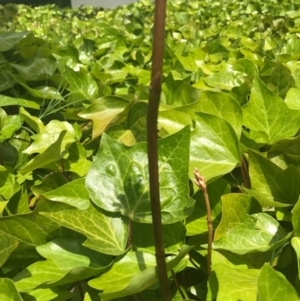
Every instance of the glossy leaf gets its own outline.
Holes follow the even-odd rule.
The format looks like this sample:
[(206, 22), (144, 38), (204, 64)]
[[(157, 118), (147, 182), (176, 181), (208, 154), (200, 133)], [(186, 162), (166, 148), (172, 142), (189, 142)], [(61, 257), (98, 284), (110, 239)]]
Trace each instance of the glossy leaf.
[(261, 132), (261, 135), (257, 142), (262, 143), (271, 144), (285, 138), (291, 137), (298, 131), (298, 127), (300, 115), (289, 109), (283, 101), (276, 95), (268, 89), (265, 85), (258, 77), (254, 77), (254, 79), (250, 99), (247, 105), (243, 107), (244, 119), (244, 125), (251, 130)]
[(233, 128), (238, 138), (239, 138), (241, 134), (242, 124), (242, 110), (239, 104), (228, 94), (220, 92), (204, 91), (200, 95), (200, 100), (192, 105), (194, 111), (200, 112), (217, 116), (227, 121)]
[(15, 175), (7, 170), (4, 166), (0, 165), (0, 196), (2, 199), (3, 200), (9, 200), (20, 188), (20, 186), (16, 179)]
[(244, 221), (250, 214), (260, 212), (261, 210), (259, 204), (248, 195), (239, 193), (231, 193), (227, 194), (221, 195), (222, 205), (222, 219), (215, 232), (214, 239), (217, 240), (220, 238), (233, 228), (237, 226), (242, 224)]
[[(108, 211), (115, 212), (120, 212), (124, 215), (137, 222), (148, 223), (152, 222), (149, 194), (148, 163), (146, 151), (147, 147), (146, 143), (139, 143), (130, 148), (123, 145), (117, 142), (105, 135), (103, 135), (100, 148), (96, 156), (86, 179), (86, 185), (92, 200), (96, 205)], [(186, 128), (181, 131), (169, 137), (159, 140), (159, 165), (162, 218), (163, 224), (174, 223), (183, 219), (191, 213), (193, 209), (194, 202), (188, 195), (188, 184), (187, 171), (189, 136), (189, 128)]]
[(44, 125), (40, 119), (36, 117), (29, 114), (25, 109), (21, 107), (19, 111), (20, 114), (22, 118), (36, 133), (40, 133), (45, 131), (45, 129)]
[(102, 134), (105, 129), (114, 118), (123, 111), (128, 104), (126, 100), (120, 97), (112, 96), (104, 97), (99, 99), (95, 101), (92, 105), (80, 112), (79, 116), (86, 119), (91, 119), (93, 122), (93, 132), (92, 137), (94, 138)]
[(23, 301), (31, 301), (36, 300), (43, 301), (47, 301), (55, 299), (58, 301), (65, 301), (69, 299), (75, 295), (75, 294), (66, 290), (54, 287), (54, 288), (39, 289), (35, 289), (31, 291), (24, 293), (21, 294), (23, 299)]
[(258, 295), (261, 300), (280, 301), (278, 300), (287, 301), (298, 301), (300, 300), (298, 296), (296, 291), (287, 279), (280, 273), (274, 270), (270, 265), (266, 264), (262, 269), (259, 275), (258, 280)]
[[(132, 250), (136, 252), (145, 252), (155, 254), (153, 225), (136, 223), (132, 222)], [(186, 230), (184, 225), (180, 222), (174, 224), (168, 225), (163, 225), (163, 233), (164, 241), (165, 253), (172, 254), (176, 254), (178, 250), (184, 242), (185, 238)], [(147, 233), (147, 235), (144, 234)]]
[(0, 296), (1, 300), (6, 301), (23, 301), (12, 280), (7, 278), (0, 278), (0, 285), (1, 289), (0, 292)]
[(265, 252), (271, 249), (276, 248), (281, 246), (290, 238), (291, 234), (286, 233), (276, 220), (267, 214), (265, 213), (258, 213), (244, 219), (243, 222), (229, 230), (219, 239), (213, 242), (213, 248), (216, 249), (228, 250), (237, 254), (245, 254), (251, 252)]
[[(62, 210), (58, 212), (43, 212), (42, 214), (58, 224), (78, 232), (86, 236), (88, 239), (82, 244), (89, 248), (105, 254), (115, 255), (119, 255), (125, 252), (128, 236), (128, 221), (120, 216), (121, 215), (106, 212), (95, 207), (91, 204), (87, 210), (70, 209)], [(80, 221), (83, 220), (84, 224)]]
[[(206, 218), (207, 214), (204, 196), (203, 197), (203, 192), (199, 190), (193, 197), (196, 201), (195, 206), (195, 210), (186, 220), (185, 226), (186, 226), (188, 236), (196, 235), (207, 232), (207, 222)], [(222, 195), (230, 192), (230, 188), (228, 184), (224, 180), (220, 179), (212, 183), (208, 187), (208, 193), (210, 202), (213, 227), (216, 228), (221, 218), (222, 205), (221, 204), (221, 197)], [(215, 237), (217, 235), (215, 231)]]
[(29, 33), (28, 31), (26, 32), (17, 32), (13, 33), (9, 32), (1, 32), (0, 37), (0, 43), (1, 47), (0, 48), (0, 52), (3, 52), (12, 49), (18, 42), (26, 37)]
[(191, 134), (190, 158), (189, 171), (190, 178), (193, 179), (193, 174), (194, 168), (198, 168), (202, 176), (208, 181), (221, 176), (229, 172), (239, 164), (241, 156), (237, 137), (231, 125), (224, 120), (216, 116), (200, 113), (196, 113), (196, 125)]
[(17, 64), (11, 63), (10, 65), (17, 70), (24, 79), (30, 81), (41, 80), (53, 75), (56, 69), (56, 63), (52, 60), (49, 58), (40, 58), (36, 57), (31, 61), (29, 61), (21, 64)]
[(211, 301), (214, 300), (214, 296), (216, 296), (218, 301), (224, 300), (233, 301), (240, 300), (247, 301), (251, 301), (256, 300), (257, 290), (257, 281), (259, 273), (259, 270), (253, 269), (242, 269), (223, 264), (218, 264), (213, 266), (213, 272), (210, 276), (209, 281), (209, 291), (207, 300)]
[[(88, 283), (90, 286), (104, 291), (101, 295), (101, 297), (104, 301), (137, 293), (149, 287), (158, 281), (158, 277), (156, 271), (156, 260), (154, 255), (146, 253), (129, 251), (125, 256), (118, 259), (114, 264), (111, 270), (97, 278), (92, 280)], [(178, 255), (167, 262), (167, 270), (169, 271), (175, 268), (182, 261), (186, 261), (185, 256), (192, 248), (186, 245), (183, 245)]]
[(15, 285), (20, 292), (29, 291), (43, 284), (50, 286), (60, 285), (81, 280), (102, 272), (110, 265), (112, 258), (113, 257), (104, 255), (81, 246), (82, 241), (73, 239), (60, 238), (43, 245), (36, 247), (36, 251), (47, 260), (34, 263), (18, 274), (14, 277)]
[(89, 194), (85, 186), (85, 180), (86, 179), (82, 178), (81, 179), (75, 180), (64, 185), (54, 190), (44, 193), (43, 196), (49, 200), (57, 202), (60, 202), (65, 203), (71, 206), (73, 206), (81, 210), (84, 210), (88, 208), (90, 204), (89, 195)]
[(98, 96), (98, 88), (97, 84), (93, 78), (89, 73), (85, 74), (84, 74), (80, 72), (76, 72), (72, 69), (67, 66), (65, 66), (65, 77), (69, 84), (68, 88), (70, 92), (73, 92), (80, 95), (83, 99), (92, 100), (96, 99)]
[(251, 183), (251, 190), (245, 188), (245, 190), (260, 202), (262, 206), (277, 206), (281, 207), (296, 203), (299, 197), (300, 192), (300, 188), (298, 184), (300, 179), (300, 173), (298, 169), (291, 165), (287, 168), (284, 171), (270, 160), (255, 152), (251, 151), (249, 154), (249, 171)]
[(8, 236), (2, 231), (0, 231), (0, 266), (2, 266), (10, 255), (13, 250), (17, 247), (18, 243), (17, 241), (13, 239)]
[(66, 131), (62, 131), (56, 141), (50, 146), (42, 153), (38, 155), (20, 170), (20, 173), (25, 174), (33, 170), (44, 167), (46, 165), (54, 162), (60, 160), (61, 156), (61, 147), (63, 140), (64, 136), (66, 135)]
[(0, 107), (2, 107), (16, 105), (29, 108), (35, 109), (39, 109), (40, 107), (41, 106), (37, 103), (36, 102), (20, 98), (11, 97), (3, 95), (0, 95)]

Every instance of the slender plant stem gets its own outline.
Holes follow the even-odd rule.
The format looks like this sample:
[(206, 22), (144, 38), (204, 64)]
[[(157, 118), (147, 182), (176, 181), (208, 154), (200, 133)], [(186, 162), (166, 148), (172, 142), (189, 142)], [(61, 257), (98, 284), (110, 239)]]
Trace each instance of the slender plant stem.
[(251, 188), (250, 180), (249, 175), (249, 174), (246, 161), (243, 155), (242, 154), (241, 162), (242, 160), (241, 172), (242, 170), (242, 175), (245, 187), (249, 189)]
[(184, 294), (177, 280), (176, 275), (172, 269), (171, 271), (172, 275), (176, 286), (178, 291), (180, 294), (182, 299), (184, 300), (186, 299)]
[(162, 71), (163, 62), (165, 21), (166, 13), (166, 0), (156, 0), (155, 5), (154, 30), (153, 41), (152, 69), (151, 74), (151, 83), (150, 87), (147, 122), (148, 161), (149, 169), (149, 182), (153, 225), (155, 244), (156, 256), (157, 270), (161, 291), (163, 301), (170, 301), (171, 299), (167, 270), (162, 232), (161, 209), (160, 202), (159, 185), (158, 162), (157, 131), (157, 123), (159, 103), (161, 91)]
[(213, 239), (213, 231), (211, 213), (210, 203), (205, 179), (201, 176), (199, 171), (196, 167), (194, 170), (195, 182), (198, 187), (203, 191), (206, 207), (207, 215), (207, 219), (208, 237), (207, 258), (207, 273), (209, 277), (211, 270), (212, 245)]

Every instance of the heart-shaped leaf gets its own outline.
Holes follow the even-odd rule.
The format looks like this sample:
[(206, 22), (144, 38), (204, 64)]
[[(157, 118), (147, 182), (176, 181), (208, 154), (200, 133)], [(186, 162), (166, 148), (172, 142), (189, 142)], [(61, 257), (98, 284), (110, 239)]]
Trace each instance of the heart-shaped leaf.
[(0, 294), (1, 300), (6, 301), (23, 301), (12, 280), (8, 278), (0, 278), (0, 285), (1, 289)]
[(89, 195), (89, 194), (85, 186), (85, 180), (84, 178), (80, 178), (80, 179), (70, 182), (54, 190), (44, 193), (43, 196), (48, 199), (57, 202), (62, 202), (75, 207), (81, 210), (84, 210), (88, 208), (90, 204)]
[[(95, 279), (91, 280), (88, 284), (92, 287), (104, 291), (101, 295), (101, 299), (105, 300), (109, 300), (135, 294), (149, 287), (158, 281), (158, 277), (156, 269), (156, 260), (154, 255), (146, 253), (129, 251), (124, 257), (119, 258), (108, 272)], [(169, 271), (175, 268), (182, 260), (187, 265), (187, 258), (185, 258), (186, 254), (193, 248), (187, 245), (183, 245), (178, 255), (167, 262), (167, 270)]]
[(191, 134), (190, 160), (189, 171), (190, 178), (193, 179), (194, 168), (198, 168), (202, 176), (208, 181), (221, 176), (229, 172), (239, 164), (241, 156), (237, 137), (231, 125), (222, 118), (212, 115), (201, 113), (196, 113), (196, 124)]
[(249, 102), (243, 107), (244, 119), (243, 123), (248, 129), (263, 133), (261, 137), (257, 142), (261, 143), (272, 144), (282, 139), (291, 137), (299, 130), (300, 114), (296, 111), (290, 110), (279, 96), (270, 91), (257, 75), (254, 79)]
[(81, 280), (102, 272), (109, 266), (112, 260), (112, 256), (103, 255), (82, 246), (81, 244), (83, 240), (70, 239), (66, 238), (60, 238), (44, 245), (38, 246), (36, 249), (38, 253), (46, 259), (45, 261), (40, 261), (33, 264), (28, 267), (15, 276), (14, 279), (16, 286), (19, 291), (29, 291), (43, 284), (47, 286), (56, 286)]
[[(134, 221), (151, 224), (152, 220), (149, 192), (147, 149), (147, 144), (142, 142), (128, 148), (104, 134), (101, 140), (101, 145), (90, 170), (86, 178), (86, 186), (94, 203), (105, 210), (113, 212), (120, 212)], [(159, 140), (159, 166), (162, 219), (163, 224), (174, 223), (183, 219), (189, 215), (193, 209), (194, 201), (188, 195), (189, 191), (188, 182), (187, 166), (188, 162), (189, 128), (185, 128), (179, 132), (163, 139)]]
[(249, 172), (251, 183), (251, 190), (245, 188), (243, 189), (257, 199), (263, 207), (270, 206), (281, 206), (281, 207), (296, 203), (300, 194), (300, 188), (298, 184), (300, 180), (300, 171), (292, 165), (283, 170), (270, 160), (253, 151), (249, 151)]
[[(128, 236), (128, 221), (120, 216), (119, 214), (112, 214), (95, 207), (91, 204), (88, 209), (84, 210), (72, 209), (63, 210), (58, 212), (42, 212), (41, 214), (49, 218), (58, 224), (71, 229), (84, 235), (88, 238), (83, 244), (84, 246), (105, 254), (115, 255), (119, 255), (125, 252)], [(84, 224), (80, 221), (85, 220)]]
[(271, 249), (276, 248), (281, 246), (290, 238), (291, 234), (287, 234), (277, 221), (269, 215), (265, 213), (259, 213), (248, 217), (241, 223), (229, 230), (219, 239), (213, 242), (213, 248), (216, 249), (228, 250), (237, 254), (245, 254), (251, 252), (265, 252)]
[(222, 264), (218, 264), (213, 266), (213, 271), (209, 278), (209, 289), (208, 293), (207, 300), (215, 300), (216, 296), (218, 300), (235, 301), (239, 300), (248, 301), (252, 301), (256, 300), (257, 290), (257, 281), (259, 273), (259, 270), (253, 269), (243, 269), (234, 267), (229, 265)]
[(2, 231), (0, 231), (0, 267), (3, 265), (10, 255), (13, 250), (17, 247), (18, 243), (15, 239), (13, 239), (8, 236)]
[(258, 279), (258, 293), (260, 300), (264, 300), (275, 301), (279, 300), (284, 301), (299, 301), (300, 299), (296, 291), (289, 281), (280, 273), (274, 270), (269, 264), (265, 264), (260, 273)]

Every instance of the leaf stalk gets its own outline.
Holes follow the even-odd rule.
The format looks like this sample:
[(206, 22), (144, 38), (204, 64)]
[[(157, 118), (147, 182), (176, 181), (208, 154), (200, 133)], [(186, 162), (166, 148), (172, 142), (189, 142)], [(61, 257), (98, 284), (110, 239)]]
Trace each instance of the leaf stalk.
[(196, 184), (203, 192), (204, 197), (206, 206), (207, 216), (208, 239), (207, 254), (207, 273), (209, 277), (211, 270), (212, 247), (213, 237), (213, 231), (211, 214), (211, 210), (207, 187), (205, 179), (200, 174), (199, 170), (196, 167), (194, 170), (194, 175), (195, 179), (194, 180)]
[(161, 291), (163, 301), (169, 301), (171, 300), (165, 255), (162, 231), (161, 210), (160, 201), (159, 184), (158, 161), (157, 130), (158, 111), (161, 91), (162, 74), (165, 31), (166, 5), (167, 0), (156, 0), (155, 3), (154, 29), (153, 38), (153, 50), (152, 59), (151, 82), (149, 94), (149, 98), (147, 118), (147, 134), (149, 177), (150, 194), (153, 226), (155, 245), (157, 270)]

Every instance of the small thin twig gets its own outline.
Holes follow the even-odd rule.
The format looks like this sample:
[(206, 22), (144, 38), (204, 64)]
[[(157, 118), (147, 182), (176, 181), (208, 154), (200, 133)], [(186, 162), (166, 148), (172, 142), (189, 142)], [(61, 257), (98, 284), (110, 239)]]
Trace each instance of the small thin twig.
[(200, 174), (199, 170), (196, 167), (194, 170), (194, 180), (196, 184), (203, 192), (206, 205), (207, 215), (208, 238), (207, 257), (207, 274), (210, 275), (211, 269), (212, 246), (213, 236), (213, 229), (212, 224), (211, 211), (208, 193), (207, 191), (207, 187), (205, 179)]
[(173, 268), (171, 271), (174, 281), (179, 293), (180, 293), (182, 299), (184, 300), (186, 299), (184, 294), (177, 280), (176, 275), (173, 270)]
[(243, 155), (242, 154), (241, 162), (242, 160), (241, 172), (242, 170), (242, 175), (245, 187), (249, 189), (251, 188), (250, 180), (248, 170), (246, 161)]

